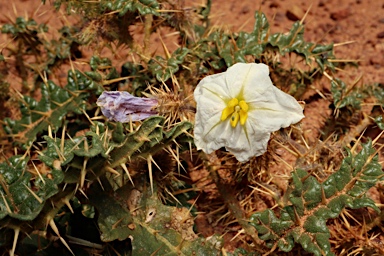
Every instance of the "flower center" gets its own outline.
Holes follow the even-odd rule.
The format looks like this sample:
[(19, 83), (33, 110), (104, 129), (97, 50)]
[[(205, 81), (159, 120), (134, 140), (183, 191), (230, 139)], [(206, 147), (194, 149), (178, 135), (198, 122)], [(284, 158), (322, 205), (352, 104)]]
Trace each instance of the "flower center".
[(221, 120), (222, 121), (226, 120), (229, 116), (230, 118), (230, 122), (232, 127), (235, 128), (240, 119), (240, 125), (244, 125), (248, 115), (248, 112), (247, 114), (249, 108), (246, 102), (242, 100), (240, 101), (236, 98), (232, 98), (228, 103), (226, 108), (222, 111)]

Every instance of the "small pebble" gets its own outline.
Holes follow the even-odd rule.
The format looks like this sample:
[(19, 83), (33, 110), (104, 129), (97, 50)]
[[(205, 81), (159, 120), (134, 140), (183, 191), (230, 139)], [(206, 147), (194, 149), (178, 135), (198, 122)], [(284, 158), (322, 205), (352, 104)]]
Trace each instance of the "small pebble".
[(348, 17), (349, 15), (350, 17), (350, 11), (347, 7), (347, 9), (344, 9), (331, 13), (330, 17), (332, 18), (330, 19), (337, 21), (342, 20)]
[(304, 15), (305, 14), (303, 10), (298, 6), (297, 5), (293, 5), (288, 11), (287, 9), (286, 15), (289, 20), (296, 21), (300, 20)]
[(384, 38), (384, 31), (381, 31), (383, 32), (379, 32), (377, 35), (377, 38), (381, 39)]

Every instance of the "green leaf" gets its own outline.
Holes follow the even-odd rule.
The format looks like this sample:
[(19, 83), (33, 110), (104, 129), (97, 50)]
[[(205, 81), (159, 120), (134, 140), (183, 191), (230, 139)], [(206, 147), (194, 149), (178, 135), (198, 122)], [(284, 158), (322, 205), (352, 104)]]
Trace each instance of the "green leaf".
[(62, 182), (63, 177), (61, 171), (53, 171), (51, 174), (53, 179), (48, 178), (43, 174), (33, 177), (27, 166), (28, 159), (21, 156), (14, 156), (8, 159), (8, 163), (0, 163), (0, 180), (2, 185), (0, 188), (1, 197), (0, 202), (0, 220), (7, 216), (20, 220), (28, 221), (35, 219), (44, 207), (46, 200), (58, 193), (58, 184)]
[[(193, 231), (193, 218), (190, 214), (187, 208), (180, 208), (163, 205), (159, 199), (156, 193), (151, 194), (149, 184), (144, 184), (143, 180), (136, 180), (134, 184), (141, 184), (133, 188), (130, 183), (116, 191), (114, 196), (100, 190), (90, 195), (90, 200), (99, 212), (98, 223), (100, 229), (102, 241), (107, 242), (118, 240), (122, 241), (127, 239), (131, 240), (133, 255), (151, 255), (155, 253), (159, 255), (219, 255), (220, 251), (221, 243), (216, 236), (209, 240), (203, 238), (199, 238)], [(118, 198), (125, 198), (123, 201)]]
[(118, 0), (114, 1), (109, 1), (105, 3), (102, 3), (102, 8), (107, 8), (111, 11), (117, 11), (120, 17), (124, 15), (128, 12), (135, 13), (136, 11), (140, 14), (142, 15), (149, 14), (158, 15), (159, 3), (155, 0)]
[(300, 244), (308, 252), (318, 255), (333, 255), (329, 241), (330, 233), (326, 223), (328, 219), (337, 217), (345, 207), (356, 209), (364, 207), (370, 207), (379, 212), (380, 210), (371, 199), (363, 195), (381, 179), (384, 173), (379, 162), (377, 154), (370, 141), (362, 145), (362, 150), (357, 154), (353, 154), (347, 148), (347, 155), (343, 160), (339, 170), (332, 174), (322, 183), (318, 181), (315, 177), (302, 170), (296, 170), (292, 175), (292, 180), (291, 189), (287, 191), (290, 204), (281, 209), (280, 218), (276, 217), (275, 213), (271, 209), (253, 214), (250, 219), (251, 224), (255, 226), (261, 239), (266, 241), (268, 245), (273, 246), (275, 243), (282, 251), (289, 252), (293, 247), (295, 242)]
[(182, 65), (186, 56), (189, 52), (190, 50), (186, 48), (179, 48), (174, 52), (173, 52), (169, 59), (164, 59), (163, 57), (157, 56), (148, 63), (149, 67), (149, 69), (159, 82), (167, 81), (173, 75), (180, 70), (181, 63)]
[(14, 137), (15, 141), (21, 144), (25, 147), (28, 147), (32, 142), (36, 140), (37, 135), (48, 129), (50, 125), (53, 131), (54, 131), (60, 128), (63, 124), (64, 118), (70, 113), (75, 113), (80, 114), (86, 107), (86, 100), (89, 95), (97, 89), (97, 85), (91, 80), (90, 80), (79, 71), (69, 71), (68, 73), (68, 83), (66, 87), (62, 88), (58, 86), (51, 81), (41, 85), (41, 99), (39, 102), (28, 96), (23, 96), (20, 102), (20, 108), (22, 116), (20, 120), (13, 120), (9, 118), (5, 119), (6, 124), (5, 128), (6, 132)]

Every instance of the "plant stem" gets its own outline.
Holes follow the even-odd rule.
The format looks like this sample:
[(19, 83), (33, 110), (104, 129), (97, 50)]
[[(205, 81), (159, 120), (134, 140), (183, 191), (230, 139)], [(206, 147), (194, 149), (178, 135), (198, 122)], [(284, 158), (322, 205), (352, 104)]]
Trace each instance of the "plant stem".
[(150, 37), (152, 33), (152, 29), (153, 15), (151, 14), (147, 14), (146, 16), (145, 14), (144, 32), (144, 45), (143, 54), (147, 57), (151, 56), (150, 55), (149, 53), (150, 47), (149, 48), (150, 42)]
[(253, 240), (255, 244), (256, 249), (260, 251), (264, 251), (260, 245), (264, 242), (258, 238), (257, 231), (252, 225), (250, 225), (243, 210), (242, 209), (232, 189), (226, 185), (221, 182), (221, 179), (217, 171), (220, 169), (220, 162), (217, 157), (215, 153), (207, 155), (206, 164), (207, 168), (209, 171), (212, 178), (215, 183), (222, 198), (224, 202), (227, 206), (230, 211), (247, 235), (249, 235)]

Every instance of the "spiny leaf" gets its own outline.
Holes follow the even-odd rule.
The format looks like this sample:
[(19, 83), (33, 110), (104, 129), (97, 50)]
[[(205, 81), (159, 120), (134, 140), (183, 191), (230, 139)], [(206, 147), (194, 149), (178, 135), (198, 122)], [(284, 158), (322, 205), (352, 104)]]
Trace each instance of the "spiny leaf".
[(186, 55), (189, 53), (189, 49), (185, 48), (178, 48), (172, 55), (169, 59), (165, 59), (161, 56), (157, 56), (152, 60), (148, 63), (149, 67), (149, 69), (152, 73), (157, 79), (159, 81), (166, 81), (174, 74), (178, 71), (182, 63), (184, 63)]
[[(215, 237), (208, 241), (202, 238), (198, 238), (192, 229), (193, 223), (193, 219), (187, 209), (168, 206), (163, 205), (158, 198), (156, 193), (152, 194), (149, 189), (149, 185), (142, 180), (136, 180), (134, 184), (141, 184), (137, 187), (132, 187), (130, 183), (116, 191), (115, 196), (111, 196), (107, 193), (99, 191), (90, 195), (90, 201), (95, 206), (99, 213), (98, 222), (101, 234), (101, 239), (106, 242), (117, 240), (122, 240), (131, 239), (133, 255), (151, 255), (155, 253), (159, 255), (219, 255), (220, 241)], [(121, 202), (119, 198), (125, 198)]]
[(122, 163), (128, 162), (137, 157), (147, 158), (148, 154), (153, 155), (157, 152), (165, 148), (180, 136), (187, 131), (192, 128), (192, 124), (188, 122), (182, 122), (169, 131), (165, 131), (163, 127), (164, 117), (155, 116), (145, 120), (137, 131), (128, 134), (122, 146), (115, 148), (110, 154), (111, 159), (110, 161), (112, 169)]
[(21, 156), (14, 156), (8, 159), (9, 163), (0, 163), (0, 178), (1, 184), (0, 191), (1, 195), (0, 202), (0, 220), (7, 216), (21, 220), (33, 220), (41, 211), (45, 205), (45, 201), (55, 195), (58, 191), (58, 184), (62, 181), (63, 176), (60, 170), (55, 170), (51, 172), (52, 177), (56, 177), (54, 179), (50, 179), (43, 175), (35, 177), (35, 181), (31, 183), (32, 175), (27, 169), (28, 158), (24, 158)]
[(330, 249), (331, 247), (329, 241), (330, 233), (326, 223), (328, 219), (337, 217), (345, 207), (356, 209), (364, 207), (370, 207), (377, 211), (380, 211), (372, 199), (364, 196), (368, 189), (375, 185), (382, 177), (384, 174), (378, 161), (378, 155), (374, 156), (375, 150), (370, 142), (362, 145), (362, 149), (358, 154), (354, 155), (347, 149), (347, 155), (343, 161), (338, 171), (329, 176), (323, 183), (319, 182), (315, 177), (308, 175), (308, 172), (298, 169), (292, 175), (292, 182), (291, 189), (287, 193), (291, 205), (283, 207), (280, 213), (280, 218), (276, 217), (275, 213), (269, 209), (265, 211), (253, 214), (251, 218), (251, 222), (256, 228), (261, 239), (266, 241), (270, 247), (277, 243), (278, 247), (285, 252), (291, 251), (294, 246), (295, 242), (301, 244), (306, 251), (318, 255), (333, 255)]
[(112, 1), (100, 4), (102, 8), (107, 8), (112, 11), (118, 11), (119, 16), (122, 16), (128, 12), (134, 13), (137, 11), (142, 15), (149, 14), (158, 15), (157, 11), (159, 7), (159, 3), (155, 0), (119, 0), (115, 1)]
[(97, 85), (91, 80), (78, 71), (73, 72), (69, 70), (68, 75), (68, 83), (65, 88), (61, 88), (51, 81), (41, 85), (41, 93), (42, 97), (39, 102), (28, 96), (23, 96), (20, 103), (22, 118), (19, 120), (5, 119), (6, 124), (5, 131), (14, 137), (16, 142), (24, 144), (24, 146), (28, 146), (36, 139), (38, 134), (48, 129), (48, 126), (51, 126), (53, 130), (59, 129), (63, 125), (63, 120), (67, 114), (72, 113), (80, 114), (85, 109), (86, 103), (84, 100), (89, 96), (89, 93), (97, 89)]

